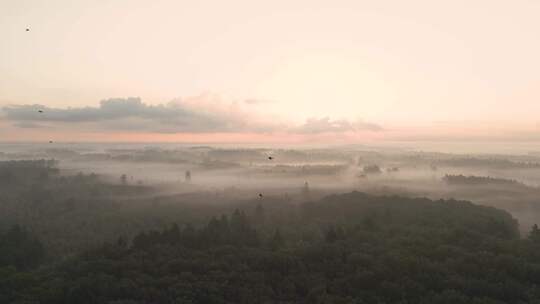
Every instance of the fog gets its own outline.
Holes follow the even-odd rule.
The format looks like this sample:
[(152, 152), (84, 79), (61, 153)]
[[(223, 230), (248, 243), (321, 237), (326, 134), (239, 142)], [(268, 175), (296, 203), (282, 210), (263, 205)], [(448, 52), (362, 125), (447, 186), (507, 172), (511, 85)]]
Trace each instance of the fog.
[[(331, 194), (358, 191), (386, 195), (398, 194), (413, 197), (428, 197), (432, 199), (449, 198), (468, 200), (476, 203), (505, 209), (519, 219), (521, 232), (527, 231), (533, 223), (540, 222), (537, 205), (540, 181), (540, 157), (536, 154), (455, 153), (425, 152), (406, 148), (370, 147), (335, 147), (327, 148), (307, 147), (272, 148), (228, 145), (215, 146), (159, 144), (3, 144), (0, 160), (37, 159), (57, 159), (61, 174), (69, 175), (94, 173), (107, 182), (120, 184), (122, 174), (127, 184), (148, 186), (153, 189), (151, 196), (176, 195), (186, 193), (211, 193), (222, 198), (259, 199), (269, 197), (283, 197), (295, 201), (319, 198)], [(446, 175), (478, 178), (480, 182), (471, 183), (471, 179), (448, 181)], [(310, 190), (310, 198), (301, 195), (306, 183)], [(192, 178), (188, 181), (185, 176), (188, 171)], [(481, 180), (484, 176), (491, 179)]]
[[(36, 278), (35, 283), (20, 286), (44, 286), (40, 289), (5, 291), (0, 284), (0, 300), (27, 297), (31, 299), (69, 299), (78, 302), (86, 297), (72, 291), (82, 284), (94, 284), (84, 290), (99, 290), (107, 276), (128, 280), (143, 290), (151, 290), (153, 279), (173, 278), (168, 284), (197, 283), (197, 294), (207, 295), (211, 280), (219, 282), (219, 298), (231, 298), (230, 303), (252, 303), (226, 291), (247, 283), (224, 279), (223, 275), (239, 274), (247, 267), (265, 270), (262, 278), (255, 271), (248, 274), (256, 283), (265, 282), (277, 290), (287, 290), (290, 279), (298, 286), (307, 280), (287, 273), (298, 265), (297, 273), (307, 273), (331, 284), (336, 269), (351, 269), (338, 274), (353, 282), (361, 273), (353, 267), (397, 263), (399, 269), (407, 269), (407, 259), (419, 257), (439, 261), (441, 255), (449, 262), (433, 263), (443, 271), (468, 270), (459, 281), (467, 281), (470, 275), (469, 257), (496, 264), (503, 260), (498, 254), (486, 259), (486, 252), (513, 255), (516, 259), (508, 269), (515, 269), (523, 256), (538, 253), (536, 242), (540, 217), (540, 160), (537, 154), (465, 153), (446, 153), (399, 147), (338, 146), (330, 147), (274, 147), (230, 145), (86, 144), (47, 143), (43, 144), (1, 144), (0, 160), (0, 248), (0, 270), (10, 280), (17, 280), (22, 271)], [(151, 303), (153, 295), (130, 290), (123, 292), (122, 299), (143, 299), (139, 303)], [(191, 303), (215, 303), (185, 292), (193, 290), (191, 285), (180, 289), (182, 299), (196, 299)], [(309, 303), (302, 289), (297, 289), (293, 303)], [(54, 290), (53, 282), (64, 287), (54, 295), (41, 294), (39, 290)], [(395, 277), (395, 272), (373, 268), (389, 279)], [(413, 269), (409, 276), (438, 271)], [(117, 299), (118, 291), (106, 291), (108, 299)], [(375, 294), (386, 294), (387, 286), (373, 290)], [(322, 266), (331, 276), (316, 274)], [(305, 288), (316, 289), (317, 283), (308, 283)], [(268, 299), (276, 297), (272, 291), (265, 294)], [(283, 273), (274, 278), (276, 266)], [(103, 303), (94, 298), (84, 303)], [(475, 273), (489, 283), (480, 270)], [(521, 278), (521, 284), (529, 284), (528, 278)], [(123, 284), (113, 280), (108, 285)], [(416, 280), (423, 283), (421, 274)]]

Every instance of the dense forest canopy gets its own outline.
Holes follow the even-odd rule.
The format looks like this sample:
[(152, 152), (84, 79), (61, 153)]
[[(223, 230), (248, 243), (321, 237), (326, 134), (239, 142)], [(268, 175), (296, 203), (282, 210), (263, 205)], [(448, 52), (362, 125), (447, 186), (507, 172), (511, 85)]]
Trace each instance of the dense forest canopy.
[[(0, 161), (0, 303), (337, 303), (533, 303), (540, 300), (540, 229), (535, 224), (527, 234), (520, 235), (519, 223), (507, 211), (456, 199), (432, 199), (398, 195), (375, 195), (357, 191), (322, 196), (307, 180), (298, 186), (296, 192), (246, 197), (233, 187), (219, 191), (197, 186), (197, 171), (191, 177), (191, 171), (177, 172), (182, 179), (177, 186), (193, 190), (180, 193), (170, 193), (136, 181), (128, 173), (113, 177), (98, 174), (62, 170), (57, 160)], [(536, 194), (535, 189), (509, 179), (447, 173), (442, 179), (456, 193), (481, 193), (478, 187), (499, 186), (498, 193), (525, 191)], [(381, 170), (379, 166), (350, 164), (381, 178), (388, 174), (402, 174), (400, 169)], [(235, 159), (235, 153), (214, 152), (218, 157)], [(276, 163), (272, 171), (294, 166)], [(240, 151), (248, 156), (262, 153)], [(307, 177), (313, 171), (303, 170)]]

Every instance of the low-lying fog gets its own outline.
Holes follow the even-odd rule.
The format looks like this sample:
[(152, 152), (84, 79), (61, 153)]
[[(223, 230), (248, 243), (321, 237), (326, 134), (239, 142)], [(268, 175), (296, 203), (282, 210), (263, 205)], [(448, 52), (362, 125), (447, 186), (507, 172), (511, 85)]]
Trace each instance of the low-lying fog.
[[(475, 203), (493, 206), (507, 210), (519, 219), (522, 231), (527, 231), (531, 225), (540, 221), (540, 198), (540, 153), (490, 154), (456, 154), (420, 151), (408, 149), (370, 148), (365, 147), (325, 148), (287, 148), (271, 149), (259, 147), (137, 144), (52, 144), (1, 144), (0, 160), (41, 159), (56, 159), (62, 174), (95, 173), (114, 183), (142, 184), (156, 189), (155, 195), (170, 195), (203, 191), (212, 191), (224, 196), (260, 199), (267, 196), (277, 196), (295, 199), (308, 199), (328, 194), (355, 190), (388, 195), (396, 194), (412, 196), (424, 196), (435, 199), (450, 198), (470, 200)], [(311, 194), (305, 198), (306, 190)]]

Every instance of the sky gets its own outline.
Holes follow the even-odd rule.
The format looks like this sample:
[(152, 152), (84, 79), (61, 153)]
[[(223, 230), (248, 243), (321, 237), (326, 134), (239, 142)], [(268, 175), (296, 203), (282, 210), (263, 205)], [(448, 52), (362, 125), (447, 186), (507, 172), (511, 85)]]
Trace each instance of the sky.
[(348, 1), (282, 0), (270, 1), (236, 0), (223, 1), (55, 0), (0, 1), (0, 141), (149, 141), (212, 142), (361, 142), (404, 140), (509, 140), (539, 141), (540, 134), (540, 1), (458, 0), (454, 1), (412, 0)]

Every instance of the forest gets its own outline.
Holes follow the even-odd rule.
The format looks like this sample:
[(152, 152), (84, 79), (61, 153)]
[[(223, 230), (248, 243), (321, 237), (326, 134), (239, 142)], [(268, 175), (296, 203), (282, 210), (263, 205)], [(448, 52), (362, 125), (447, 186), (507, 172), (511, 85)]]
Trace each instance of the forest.
[(65, 174), (54, 160), (0, 161), (0, 303), (304, 303), (540, 303), (540, 229), (535, 224), (526, 235), (519, 235), (519, 222), (506, 211), (461, 200), (417, 198), (394, 195), (376, 195), (355, 191), (312, 198), (302, 189), (304, 200), (279, 196), (245, 199), (232, 199), (209, 191), (165, 196), (149, 185), (131, 184), (121, 178), (114, 183), (95, 174)]

